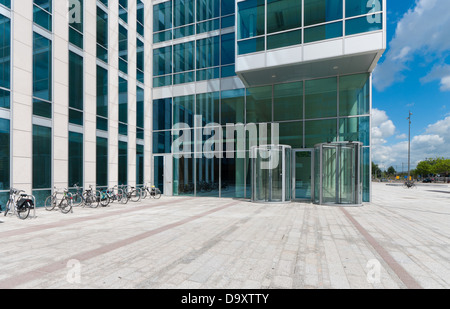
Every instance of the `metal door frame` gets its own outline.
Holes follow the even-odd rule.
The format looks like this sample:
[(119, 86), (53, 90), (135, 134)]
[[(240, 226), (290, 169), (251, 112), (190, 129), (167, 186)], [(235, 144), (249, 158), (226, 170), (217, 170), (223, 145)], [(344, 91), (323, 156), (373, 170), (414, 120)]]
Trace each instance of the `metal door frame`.
[[(311, 201), (311, 203), (314, 199), (315, 185), (315, 174), (314, 165), (315, 167), (314, 149), (312, 148), (306, 148), (302, 149), (293, 149), (292, 152), (292, 166), (291, 170), (292, 176), (292, 190), (291, 197), (292, 195), (292, 200), (297, 201)], [(296, 154), (300, 152), (309, 152), (311, 155), (311, 197), (309, 198), (297, 198), (296, 193), (296, 177), (297, 179), (296, 170)]]

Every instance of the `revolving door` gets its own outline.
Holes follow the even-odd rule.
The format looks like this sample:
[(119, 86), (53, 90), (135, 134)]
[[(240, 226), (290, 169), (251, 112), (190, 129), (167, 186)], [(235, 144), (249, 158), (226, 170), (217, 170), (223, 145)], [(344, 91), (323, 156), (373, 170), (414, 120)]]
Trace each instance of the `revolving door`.
[(336, 142), (320, 144), (315, 146), (314, 154), (315, 158), (314, 163), (315, 166), (314, 171), (315, 175), (314, 180), (315, 181), (314, 200), (315, 204), (328, 205), (344, 205), (348, 206), (353, 205), (357, 206), (362, 204), (362, 181), (360, 164), (362, 144), (358, 142)]
[(252, 150), (252, 202), (273, 203), (291, 202), (292, 186), (292, 172), (291, 168), (292, 158), (291, 159), (292, 151), (290, 146), (280, 145), (263, 145), (265, 146), (253, 147)]

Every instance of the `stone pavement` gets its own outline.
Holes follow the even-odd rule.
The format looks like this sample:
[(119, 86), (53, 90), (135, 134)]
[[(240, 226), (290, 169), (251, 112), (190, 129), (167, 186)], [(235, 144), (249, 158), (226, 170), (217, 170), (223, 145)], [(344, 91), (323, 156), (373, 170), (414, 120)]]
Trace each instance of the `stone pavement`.
[(404, 189), (400, 186), (390, 186), (383, 183), (373, 183), (373, 202), (362, 207), (333, 207), (299, 203), (266, 205), (231, 199), (179, 197), (163, 197), (159, 200), (146, 200), (138, 204), (118, 205), (97, 209), (75, 208), (72, 214), (64, 215), (56, 211), (36, 210), (37, 218), (22, 221), (12, 216), (0, 217), (0, 288), (19, 288), (48, 289), (59, 288), (82, 289), (88, 288), (153, 289), (254, 289), (277, 288), (288, 289), (311, 288), (446, 288), (450, 288), (450, 188), (446, 185), (422, 185), (415, 189)]

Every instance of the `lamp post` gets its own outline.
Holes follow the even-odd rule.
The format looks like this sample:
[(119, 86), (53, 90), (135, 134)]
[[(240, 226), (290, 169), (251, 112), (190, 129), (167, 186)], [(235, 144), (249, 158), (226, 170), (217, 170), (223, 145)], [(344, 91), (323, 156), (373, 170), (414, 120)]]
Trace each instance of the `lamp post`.
[(411, 116), (413, 115), (410, 110), (409, 113), (409, 117), (407, 119), (409, 122), (409, 129), (408, 146), (408, 177), (407, 181), (409, 182), (410, 180), (410, 150), (411, 132)]

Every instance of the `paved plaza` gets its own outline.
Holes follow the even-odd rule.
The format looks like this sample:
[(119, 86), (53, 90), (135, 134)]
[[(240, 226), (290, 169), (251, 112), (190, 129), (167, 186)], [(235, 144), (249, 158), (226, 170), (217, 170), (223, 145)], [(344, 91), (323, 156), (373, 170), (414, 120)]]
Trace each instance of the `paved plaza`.
[(114, 204), (106, 208), (74, 208), (73, 213), (65, 215), (57, 211), (36, 210), (36, 218), (23, 221), (14, 216), (0, 217), (0, 288), (59, 288), (82, 289), (86, 288), (153, 289), (225, 289), (382, 288), (392, 289), (415, 288), (450, 288), (450, 187), (446, 185), (420, 185), (415, 189), (408, 189), (383, 183), (373, 183), (373, 202), (362, 207), (340, 207), (320, 206), (304, 203), (276, 204), (254, 204), (244, 200), (183, 197), (167, 197), (124, 205)]

